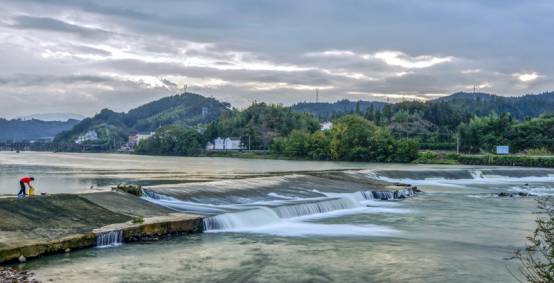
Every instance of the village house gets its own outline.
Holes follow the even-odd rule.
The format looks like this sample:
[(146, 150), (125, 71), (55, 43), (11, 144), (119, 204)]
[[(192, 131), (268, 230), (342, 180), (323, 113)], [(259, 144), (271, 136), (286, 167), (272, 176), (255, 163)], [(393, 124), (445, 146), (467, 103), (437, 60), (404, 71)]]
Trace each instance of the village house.
[(244, 147), (241, 142), (240, 138), (235, 138), (227, 137), (224, 139), (220, 137), (219, 137), (208, 143), (206, 145), (206, 150), (211, 151), (225, 151), (240, 150), (244, 149)]
[(75, 141), (75, 143), (80, 144), (81, 144), (88, 141), (94, 141), (98, 140), (98, 136), (96, 131), (94, 130), (89, 130), (84, 134), (80, 135)]
[(332, 129), (333, 125), (333, 123), (329, 121), (325, 122), (322, 122), (320, 125), (320, 129), (323, 131), (327, 131)]
[(129, 134), (128, 140), (128, 144), (129, 148), (133, 148), (137, 146), (142, 140), (145, 140), (151, 137), (155, 134), (155, 132), (151, 132), (149, 133), (142, 133), (144, 134), (138, 133), (130, 135)]

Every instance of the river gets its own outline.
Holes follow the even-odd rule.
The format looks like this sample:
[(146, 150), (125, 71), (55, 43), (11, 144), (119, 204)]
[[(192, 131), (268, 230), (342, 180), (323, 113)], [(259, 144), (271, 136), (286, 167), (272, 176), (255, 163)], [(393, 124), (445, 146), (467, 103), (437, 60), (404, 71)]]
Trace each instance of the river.
[[(516, 282), (518, 263), (510, 258), (515, 250), (522, 247), (534, 227), (536, 200), (531, 197), (497, 197), (498, 192), (528, 192), (538, 195), (554, 195), (554, 170), (526, 168), (504, 168), (457, 166), (434, 166), (358, 163), (251, 160), (215, 158), (152, 157), (110, 154), (0, 153), (0, 194), (14, 194), (17, 188), (17, 176), (34, 175), (39, 191), (52, 193), (102, 190), (121, 182), (139, 182), (154, 193), (147, 200), (182, 211), (195, 211), (209, 216), (207, 233), (155, 242), (126, 244), (113, 248), (79, 250), (67, 254), (44, 257), (18, 266), (35, 271), (39, 279), (72, 282), (382, 282)], [(302, 179), (280, 176), (279, 172), (337, 169), (361, 170), (368, 178), (411, 183), (425, 192), (405, 199), (385, 201), (352, 188), (334, 187), (330, 184), (304, 183)], [(191, 192), (185, 195), (157, 195), (165, 190)], [(212, 181), (201, 186), (190, 184), (191, 180)]]

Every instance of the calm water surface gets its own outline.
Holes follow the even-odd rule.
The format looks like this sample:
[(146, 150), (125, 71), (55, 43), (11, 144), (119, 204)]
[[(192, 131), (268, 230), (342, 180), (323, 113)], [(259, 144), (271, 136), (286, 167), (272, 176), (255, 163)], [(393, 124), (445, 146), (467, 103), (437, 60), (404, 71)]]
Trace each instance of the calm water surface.
[[(517, 262), (507, 260), (516, 249), (523, 246), (525, 238), (533, 229), (536, 207), (534, 198), (498, 198), (493, 193), (525, 191), (543, 195), (554, 194), (554, 170), (518, 169), (514, 171), (500, 171), (496, 168), (484, 168), (342, 163), (248, 160), (205, 158), (175, 158), (96, 154), (62, 154), (28, 153), (21, 155), (0, 153), (0, 186), (2, 193), (10, 194), (11, 178), (27, 172), (39, 176), (37, 185), (51, 192), (74, 192), (90, 186), (108, 186), (117, 182), (136, 179), (154, 187), (164, 183), (176, 186), (188, 179), (270, 172), (349, 168), (365, 169), (368, 177), (394, 181), (410, 181), (426, 192), (415, 197), (399, 201), (363, 200), (361, 206), (297, 218), (281, 219), (274, 223), (249, 225), (250, 215), (237, 214), (232, 217), (244, 221), (234, 225), (235, 231), (213, 230), (208, 233), (149, 243), (125, 244), (116, 248), (82, 250), (35, 260), (21, 266), (35, 271), (39, 279), (70, 282), (354, 282), (518, 282), (509, 272), (517, 273)], [(275, 198), (283, 197), (283, 202), (300, 202), (290, 192), (290, 187), (267, 194), (267, 202), (242, 198), (234, 207), (255, 206), (264, 211), (277, 205)], [(353, 193), (346, 188), (336, 188), (335, 194), (329, 194), (329, 199), (350, 199)], [(201, 200), (206, 205), (217, 207), (229, 200), (223, 199), (216, 201)], [(187, 204), (194, 200), (173, 200)]]

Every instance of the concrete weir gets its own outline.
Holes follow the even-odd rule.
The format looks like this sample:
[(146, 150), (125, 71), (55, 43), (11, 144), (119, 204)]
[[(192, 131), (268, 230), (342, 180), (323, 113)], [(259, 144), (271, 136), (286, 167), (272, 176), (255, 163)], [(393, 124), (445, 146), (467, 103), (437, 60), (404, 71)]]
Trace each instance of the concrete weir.
[[(164, 197), (183, 202), (190, 199), (252, 197), (266, 197), (276, 190), (299, 194), (305, 197), (326, 197), (338, 189), (345, 193), (359, 193), (364, 199), (381, 200), (395, 200), (415, 195), (420, 190), (407, 184), (394, 184), (382, 181), (368, 179), (365, 173), (357, 172), (303, 172), (305, 173), (242, 179), (238, 180), (180, 184), (179, 186), (165, 186), (143, 190), (139, 187), (122, 185), (117, 187), (111, 192), (101, 192), (82, 194), (60, 194), (19, 199), (15, 198), (0, 198), (0, 264), (15, 261), (22, 261), (48, 254), (66, 252), (76, 249), (98, 246), (105, 247), (116, 246), (124, 242), (131, 242), (145, 240), (156, 240), (174, 235), (179, 235), (204, 232), (204, 218), (211, 215), (204, 210), (183, 209), (165, 203), (160, 204), (146, 198)], [(311, 209), (308, 202), (300, 205), (292, 204), (286, 210), (292, 207)], [(320, 206), (326, 204), (318, 202), (316, 211), (322, 211)], [(203, 216), (186, 213), (190, 211), (207, 215)], [(141, 198), (143, 192), (148, 195)], [(279, 216), (279, 208), (275, 208)]]
[(173, 235), (179, 235), (202, 232), (203, 228), (202, 216), (174, 212), (170, 210), (145, 201), (138, 197), (126, 193), (116, 192), (102, 192), (81, 195), (69, 194), (62, 194), (21, 199), (11, 198), (0, 198), (0, 264), (15, 261), (22, 261), (48, 254), (67, 252), (71, 250), (97, 246), (97, 236), (109, 231), (121, 231), (121, 241), (130, 242), (142, 240), (153, 240)]

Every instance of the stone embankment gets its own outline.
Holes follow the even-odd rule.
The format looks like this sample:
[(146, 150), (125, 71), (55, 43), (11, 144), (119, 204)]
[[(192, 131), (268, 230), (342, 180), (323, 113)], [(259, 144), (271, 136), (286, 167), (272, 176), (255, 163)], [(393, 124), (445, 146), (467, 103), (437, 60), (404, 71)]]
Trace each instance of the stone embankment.
[(61, 194), (20, 199), (12, 198), (0, 198), (0, 263), (21, 261), (47, 254), (57, 253), (96, 246), (98, 234), (114, 230), (122, 231), (122, 240), (126, 242), (142, 240), (156, 239), (168, 236), (202, 232), (202, 217), (195, 215), (176, 213), (168, 209), (153, 204), (131, 194), (120, 192), (103, 192), (80, 195), (70, 194)]

